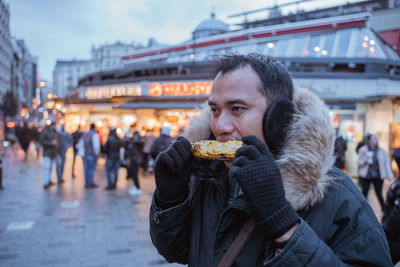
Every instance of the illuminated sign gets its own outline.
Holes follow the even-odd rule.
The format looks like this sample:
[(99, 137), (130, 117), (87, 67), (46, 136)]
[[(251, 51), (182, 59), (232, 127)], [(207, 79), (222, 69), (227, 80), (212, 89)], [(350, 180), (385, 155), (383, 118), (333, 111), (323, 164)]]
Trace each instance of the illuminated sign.
[(136, 85), (134, 86), (123, 86), (101, 87), (90, 87), (86, 89), (85, 93), (85, 97), (88, 99), (113, 98), (111, 97), (118, 96), (139, 96), (142, 94), (142, 90), (141, 86)]
[(211, 81), (209, 82), (192, 82), (184, 83), (186, 82), (164, 83), (162, 84), (158, 83), (154, 83), (150, 84), (149, 91), (150, 96), (170, 95), (174, 96), (195, 95), (208, 95), (211, 93), (212, 83)]

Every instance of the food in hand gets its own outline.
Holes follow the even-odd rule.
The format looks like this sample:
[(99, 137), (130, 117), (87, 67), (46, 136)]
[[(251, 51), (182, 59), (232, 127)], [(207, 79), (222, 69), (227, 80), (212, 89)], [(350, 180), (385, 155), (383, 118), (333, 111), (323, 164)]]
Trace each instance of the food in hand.
[(235, 156), (236, 150), (244, 145), (243, 141), (234, 140), (230, 140), (225, 142), (221, 142), (213, 140), (202, 140), (191, 144), (191, 149), (194, 156), (201, 158), (212, 160), (234, 160)]

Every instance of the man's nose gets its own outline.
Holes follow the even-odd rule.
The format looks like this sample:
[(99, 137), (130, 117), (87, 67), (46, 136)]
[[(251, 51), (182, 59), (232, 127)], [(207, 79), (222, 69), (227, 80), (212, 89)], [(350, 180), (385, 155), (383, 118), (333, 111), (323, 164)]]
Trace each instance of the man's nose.
[(218, 118), (216, 125), (215, 130), (217, 134), (221, 134), (232, 133), (234, 129), (233, 122), (231, 116), (230, 116), (224, 112), (222, 112)]

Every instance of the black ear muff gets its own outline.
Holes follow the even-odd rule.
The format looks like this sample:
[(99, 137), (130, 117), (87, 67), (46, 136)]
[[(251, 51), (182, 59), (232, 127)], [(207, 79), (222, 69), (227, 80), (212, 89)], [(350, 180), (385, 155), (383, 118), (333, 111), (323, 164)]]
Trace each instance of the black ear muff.
[(285, 98), (278, 98), (269, 105), (264, 115), (263, 122), (263, 133), (266, 143), (270, 150), (272, 154), (277, 155), (280, 151), (283, 145), (286, 138), (287, 130), (289, 125), (292, 120), (294, 112), (294, 105), (289, 99)]

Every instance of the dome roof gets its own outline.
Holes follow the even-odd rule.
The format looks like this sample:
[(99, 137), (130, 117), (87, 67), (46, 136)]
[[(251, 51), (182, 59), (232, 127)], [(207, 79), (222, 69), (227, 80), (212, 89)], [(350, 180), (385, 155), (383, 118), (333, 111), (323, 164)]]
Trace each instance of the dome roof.
[(223, 22), (222, 21), (215, 18), (215, 15), (216, 14), (212, 13), (210, 18), (201, 22), (196, 28), (193, 33), (195, 35), (200, 32), (209, 32), (214, 34), (217, 33), (223, 33), (229, 31), (229, 29), (228, 25)]

